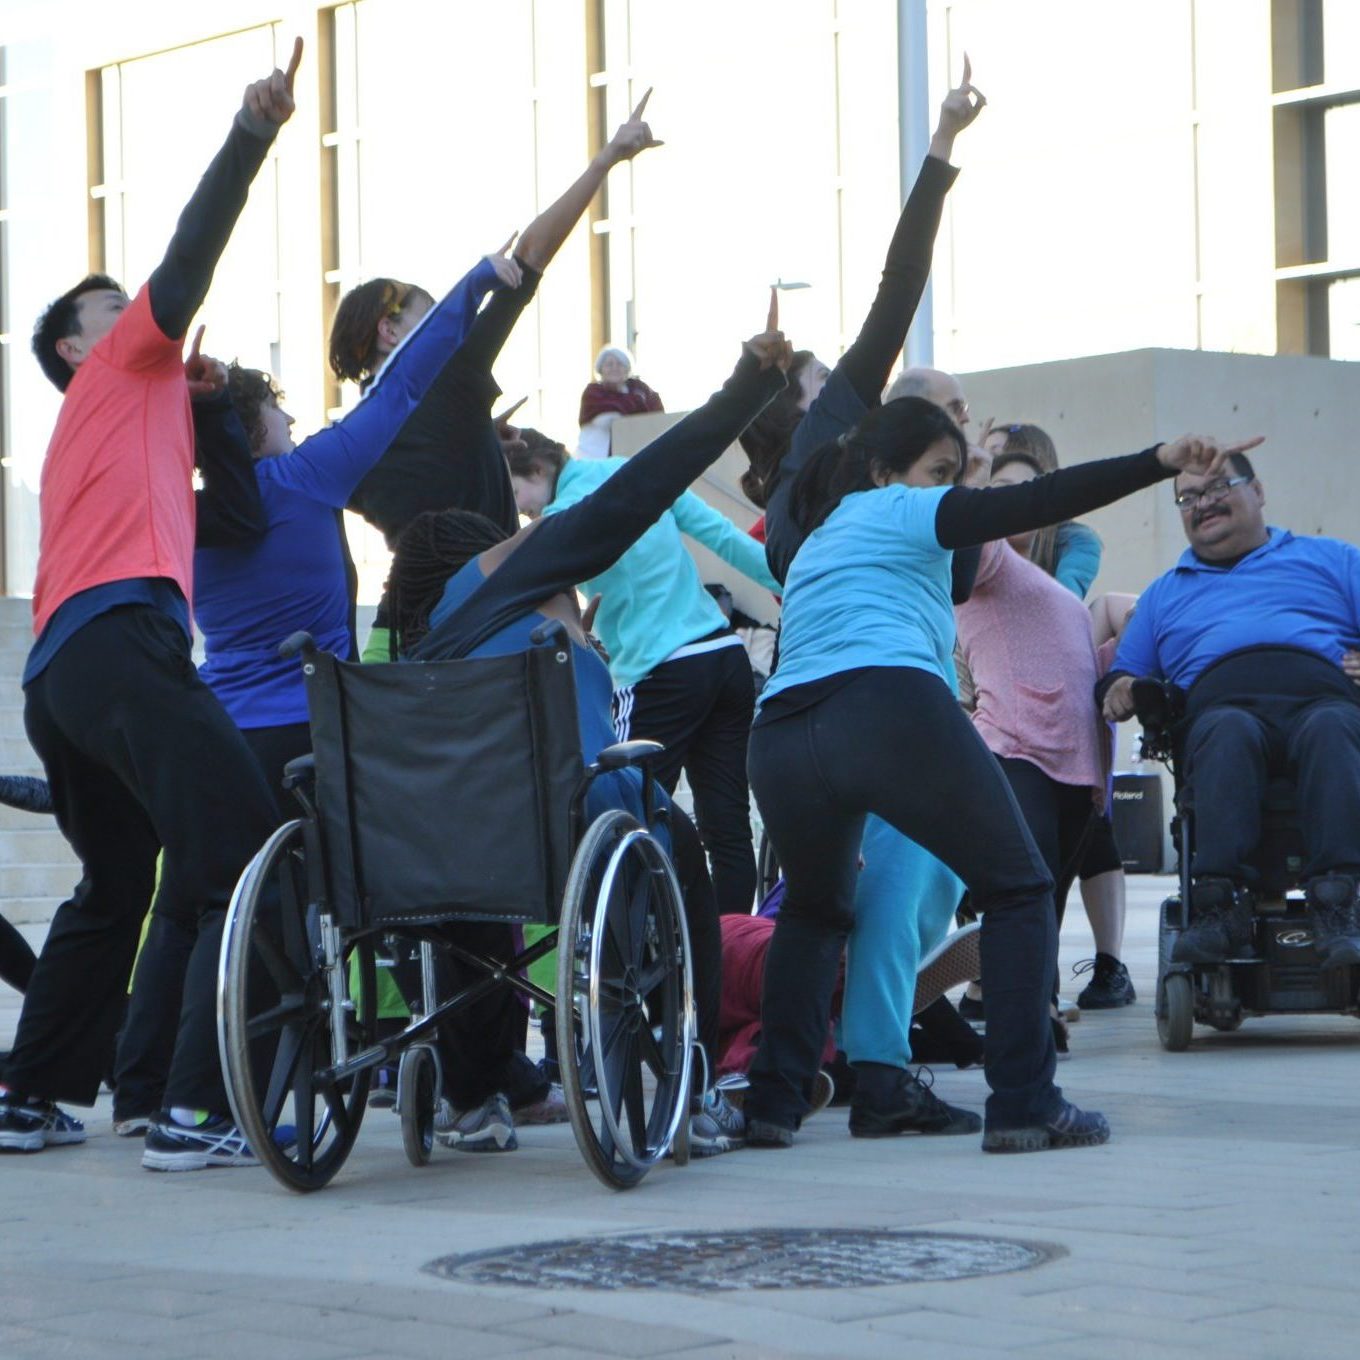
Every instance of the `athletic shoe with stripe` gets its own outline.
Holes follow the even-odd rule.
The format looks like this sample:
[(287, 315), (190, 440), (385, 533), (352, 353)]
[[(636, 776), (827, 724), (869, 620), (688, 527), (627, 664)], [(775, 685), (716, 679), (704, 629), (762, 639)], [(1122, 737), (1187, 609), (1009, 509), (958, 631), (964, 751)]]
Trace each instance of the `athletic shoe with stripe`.
[(1005, 1129), (989, 1128), (984, 1132), (982, 1151), (996, 1153), (1016, 1153), (1099, 1145), (1110, 1139), (1110, 1125), (1099, 1112), (1084, 1111), (1067, 1101), (1063, 1101), (1046, 1123), (1034, 1126)]
[(690, 1126), (690, 1142), (691, 1156), (695, 1158), (712, 1157), (745, 1146), (746, 1121), (742, 1110), (732, 1103), (723, 1089), (713, 1088), (702, 1099), (694, 1103)]
[(6, 1095), (0, 1098), (0, 1151), (35, 1152), (49, 1146), (80, 1144), (87, 1139), (83, 1123), (66, 1113), (51, 1101)]
[(242, 1134), (228, 1116), (216, 1115), (195, 1126), (178, 1125), (167, 1113), (155, 1118), (146, 1134), (142, 1162), (144, 1169), (170, 1172), (203, 1170), (214, 1167), (255, 1166), (259, 1163)]
[(458, 1112), (446, 1099), (441, 1098), (436, 1110), (434, 1125), (434, 1138), (444, 1146), (467, 1152), (504, 1152), (519, 1148), (513, 1118), (506, 1096), (498, 1092), (477, 1107)]

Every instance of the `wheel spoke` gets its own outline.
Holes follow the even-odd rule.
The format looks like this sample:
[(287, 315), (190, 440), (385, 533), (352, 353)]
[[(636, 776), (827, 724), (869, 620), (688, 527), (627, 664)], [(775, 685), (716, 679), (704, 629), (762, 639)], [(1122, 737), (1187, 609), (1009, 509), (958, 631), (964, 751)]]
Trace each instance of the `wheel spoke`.
[(305, 983), (302, 975), (291, 959), (284, 945), (279, 942), (257, 912), (250, 938), (250, 945), (263, 964), (278, 991), (283, 994), (305, 990)]
[(300, 993), (283, 996), (276, 1005), (248, 1019), (245, 1032), (248, 1040), (256, 1040), (270, 1033), (281, 1029), (304, 1013), (305, 999)]
[(668, 1067), (650, 1027), (644, 1027), (639, 1033), (639, 1045), (641, 1058), (658, 1079), (673, 1075), (672, 1070)]
[(652, 964), (642, 976), (637, 987), (638, 993), (647, 999), (661, 984), (667, 977), (671, 970), (669, 962), (664, 958), (660, 958)]
[(283, 1104), (291, 1088), (301, 1053), (309, 1046), (312, 1025), (304, 1022), (300, 1025), (290, 1025), (281, 1031), (271, 1070), (269, 1082), (262, 1105), (263, 1120), (272, 1130), (281, 1115)]
[(297, 1125), (297, 1144), (299, 1163), (304, 1170), (311, 1170), (316, 1122), (315, 1116), (316, 1090), (314, 1079), (314, 1056), (317, 1036), (321, 1031), (318, 1025), (309, 1036), (310, 1041), (302, 1047), (301, 1060), (296, 1065), (293, 1082), (294, 1113)]
[(651, 895), (651, 875), (644, 867), (638, 866), (635, 871), (635, 877), (630, 890), (627, 904), (629, 937), (632, 943), (632, 951), (626, 961), (635, 968), (641, 964), (646, 946), (646, 924), (648, 907)]
[(645, 1114), (641, 1067), (637, 1057), (638, 1044), (630, 1046), (630, 1061), (624, 1077), (624, 1094), (631, 1139), (635, 1154), (641, 1157), (647, 1154), (647, 1123)]

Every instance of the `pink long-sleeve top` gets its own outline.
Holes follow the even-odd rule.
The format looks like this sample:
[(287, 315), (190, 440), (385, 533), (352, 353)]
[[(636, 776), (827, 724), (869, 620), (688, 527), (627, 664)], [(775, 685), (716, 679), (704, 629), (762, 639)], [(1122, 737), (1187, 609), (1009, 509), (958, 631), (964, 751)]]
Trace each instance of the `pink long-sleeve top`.
[(975, 682), (977, 701), (972, 720), (995, 756), (1029, 760), (1058, 783), (1103, 789), (1105, 781), (1102, 730), (1092, 694), (1099, 674), (1089, 609), (1070, 591), (1002, 541), (985, 545), (970, 600), (956, 609), (959, 646)]

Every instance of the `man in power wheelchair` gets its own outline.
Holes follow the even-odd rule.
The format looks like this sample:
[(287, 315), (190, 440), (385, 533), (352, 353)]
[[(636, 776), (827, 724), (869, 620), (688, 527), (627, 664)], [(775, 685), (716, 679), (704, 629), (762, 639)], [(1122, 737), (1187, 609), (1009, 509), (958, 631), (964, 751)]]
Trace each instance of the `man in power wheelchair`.
[[(1183, 973), (1262, 958), (1281, 938), (1260, 928), (1256, 910), (1279, 882), (1289, 856), (1275, 836), (1293, 795), (1302, 849), (1296, 877), (1305, 889), (1305, 929), (1291, 932), (1289, 944), (1322, 975), (1322, 994), (1348, 1010), (1355, 1002), (1352, 967), (1360, 962), (1360, 696), (1341, 663), (1360, 638), (1360, 550), (1334, 539), (1296, 536), (1265, 524), (1263, 488), (1246, 456), (1234, 455), (1227, 475), (1209, 479), (1184, 473), (1173, 486), (1189, 545), (1177, 564), (1143, 593), (1097, 696), (1108, 719), (1122, 721), (1138, 713), (1176, 769), (1185, 913), (1165, 964)], [(1334, 1007), (1262, 1004), (1251, 1009), (1330, 1009)]]

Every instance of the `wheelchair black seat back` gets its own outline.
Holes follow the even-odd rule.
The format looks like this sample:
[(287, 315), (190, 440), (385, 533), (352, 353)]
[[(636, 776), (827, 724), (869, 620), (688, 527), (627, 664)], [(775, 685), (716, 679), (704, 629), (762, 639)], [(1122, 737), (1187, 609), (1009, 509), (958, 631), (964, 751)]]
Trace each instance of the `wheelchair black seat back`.
[(449, 662), (354, 666), (321, 652), (304, 659), (319, 804), (335, 919), (350, 929), (461, 917), (556, 923), (569, 870), (585, 784), (569, 651), (539, 646), (510, 656)]
[[(560, 640), (501, 658), (358, 666), (317, 651), (305, 635), (291, 642), (305, 670), (314, 751), (289, 771), (302, 815), (275, 832), (243, 874), (229, 908), (219, 972), (219, 1043), (233, 1114), (260, 1160), (290, 1189), (317, 1189), (333, 1178), (354, 1144), (374, 1069), (399, 1060), (398, 1105), (407, 1155), (418, 1166), (430, 1159), (441, 1074), (436, 1028), (454, 1011), (506, 986), (554, 1011), (564, 1094), (577, 1143), (596, 1176), (615, 1189), (635, 1184), (673, 1145), (683, 1161), (694, 1031), (688, 936), (674, 870), (649, 829), (619, 810), (585, 824), (585, 795), (594, 776), (659, 754), (655, 742), (610, 747), (587, 769), (581, 755), (571, 648)], [(375, 947), (392, 934), (419, 944), (425, 975), (420, 997), (406, 996), (412, 1021), (392, 1037), (377, 1037)], [(556, 928), (511, 958), (489, 958), (460, 944), (458, 921), (530, 922)], [(433, 949), (443, 949), (480, 980), (440, 999), (429, 980)], [(528, 966), (558, 949), (556, 994), (529, 980)]]
[(1141, 755), (1166, 765), (1173, 775), (1175, 794), (1171, 831), (1178, 862), (1179, 890), (1163, 902), (1159, 919), (1158, 968), (1155, 1009), (1159, 1039), (1169, 1052), (1188, 1048), (1196, 1022), (1224, 1032), (1235, 1030), (1246, 1017), (1280, 1014), (1321, 1013), (1360, 1014), (1356, 969), (1323, 970), (1313, 942), (1300, 889), (1304, 852), (1295, 787), (1289, 777), (1279, 774), (1269, 780), (1262, 805), (1261, 838), (1250, 861), (1256, 875), (1252, 955), (1215, 964), (1178, 964), (1172, 957), (1179, 936), (1189, 923), (1193, 870), (1195, 806), (1184, 764), (1184, 743), (1189, 723), (1186, 692), (1168, 683), (1144, 678), (1133, 681), (1134, 713), (1142, 728)]

